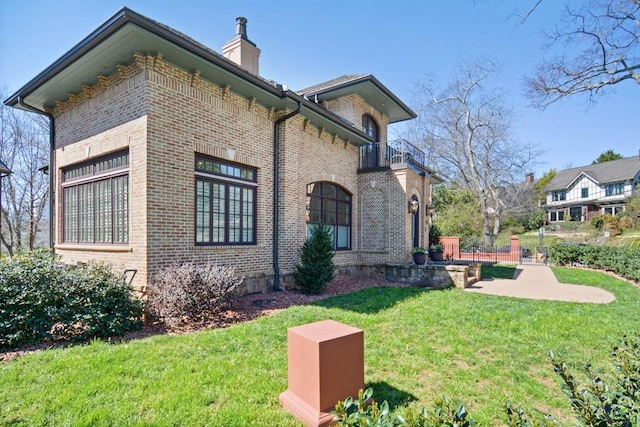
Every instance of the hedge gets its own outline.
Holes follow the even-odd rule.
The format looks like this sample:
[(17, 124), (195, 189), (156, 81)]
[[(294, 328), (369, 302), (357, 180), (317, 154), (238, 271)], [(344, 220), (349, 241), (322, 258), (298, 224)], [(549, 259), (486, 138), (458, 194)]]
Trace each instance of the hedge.
[(587, 245), (561, 243), (549, 247), (549, 254), (552, 261), (555, 265), (579, 265), (592, 268), (611, 271), (625, 278), (636, 282), (640, 282), (640, 248)]
[(59, 263), (59, 258), (44, 249), (0, 260), (0, 349), (7, 349), (29, 344), (60, 340), (71, 341), (84, 341), (94, 338), (106, 338), (123, 334), (128, 331), (142, 329), (143, 302), (134, 297), (129, 286), (125, 283), (123, 276), (117, 274), (104, 264), (92, 264), (80, 266)]

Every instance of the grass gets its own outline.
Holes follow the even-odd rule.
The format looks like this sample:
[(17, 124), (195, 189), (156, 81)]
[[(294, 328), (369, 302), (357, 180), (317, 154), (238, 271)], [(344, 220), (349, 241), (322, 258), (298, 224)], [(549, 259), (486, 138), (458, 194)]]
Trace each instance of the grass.
[(604, 274), (572, 269), (554, 269), (560, 280), (603, 287), (616, 295), (617, 301), (603, 305), (524, 300), (470, 293), (459, 290), (437, 291), (409, 288), (370, 289), (321, 301), (313, 305), (292, 307), (273, 316), (227, 328), (178, 336), (159, 336), (117, 344), (98, 342), (70, 348), (43, 351), (0, 364), (0, 424), (18, 426), (58, 425), (231, 426), (262, 425), (299, 426), (298, 422), (278, 405), (278, 395), (287, 388), (286, 328), (320, 320), (333, 319), (365, 330), (365, 378), (378, 400), (387, 400), (393, 405), (428, 406), (442, 394), (465, 402), (471, 415), (485, 425), (503, 424), (502, 407), (507, 400), (550, 412), (568, 422), (573, 421), (570, 407), (546, 357), (550, 349), (576, 367), (587, 361), (611, 371), (608, 357), (611, 347), (623, 334), (638, 330), (637, 319), (629, 314), (637, 311), (640, 289)]
[(506, 265), (488, 264), (484, 264), (481, 269), (482, 279), (490, 278), (507, 279), (513, 279), (516, 269), (516, 265)]

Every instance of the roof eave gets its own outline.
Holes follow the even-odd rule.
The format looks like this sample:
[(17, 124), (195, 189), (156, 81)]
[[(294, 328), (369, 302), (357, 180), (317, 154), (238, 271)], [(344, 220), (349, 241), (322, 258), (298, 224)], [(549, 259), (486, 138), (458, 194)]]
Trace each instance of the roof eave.
[(131, 23), (200, 57), (252, 83), (271, 94), (281, 96), (282, 91), (243, 69), (238, 67), (185, 39), (168, 29), (129, 9), (124, 7), (106, 21), (61, 57), (4, 101), (6, 105), (14, 107), (19, 106), (19, 98), (25, 99), (31, 93), (45, 84), (54, 77), (126, 25)]
[(328, 94), (360, 83), (369, 81), (379, 90), (392, 100), (400, 109), (404, 111), (405, 116), (390, 122), (395, 123), (416, 118), (417, 114), (412, 110), (376, 78), (372, 75), (365, 75), (325, 88), (304, 94), (311, 97), (318, 95)]

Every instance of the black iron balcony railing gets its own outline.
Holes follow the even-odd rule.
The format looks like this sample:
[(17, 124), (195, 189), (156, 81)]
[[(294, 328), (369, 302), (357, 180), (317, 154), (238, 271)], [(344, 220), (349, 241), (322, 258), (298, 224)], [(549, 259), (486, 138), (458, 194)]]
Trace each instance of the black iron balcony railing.
[(410, 164), (421, 169), (425, 169), (425, 165), (426, 157), (424, 152), (406, 140), (398, 139), (398, 140), (374, 143), (360, 147), (360, 155), (359, 170), (362, 171), (374, 169), (400, 163)]

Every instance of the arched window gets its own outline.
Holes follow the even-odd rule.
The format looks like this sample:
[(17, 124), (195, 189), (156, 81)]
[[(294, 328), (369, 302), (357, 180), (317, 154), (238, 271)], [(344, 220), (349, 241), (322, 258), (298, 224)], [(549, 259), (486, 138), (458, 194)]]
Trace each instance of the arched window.
[(377, 124), (373, 117), (367, 114), (362, 115), (362, 128), (363, 132), (372, 137), (374, 141), (379, 142), (379, 129)]
[(323, 223), (331, 227), (334, 247), (334, 250), (351, 250), (351, 195), (346, 191), (337, 185), (327, 182), (317, 182), (307, 185), (307, 193), (306, 200), (307, 214), (306, 221), (308, 234), (314, 225)]
[[(374, 168), (378, 166), (378, 144), (372, 143), (362, 147), (361, 151), (362, 159), (361, 163), (364, 168)], [(363, 132), (372, 137), (375, 142), (379, 142), (379, 129), (377, 124), (371, 115), (366, 114), (362, 116), (362, 128)]]

